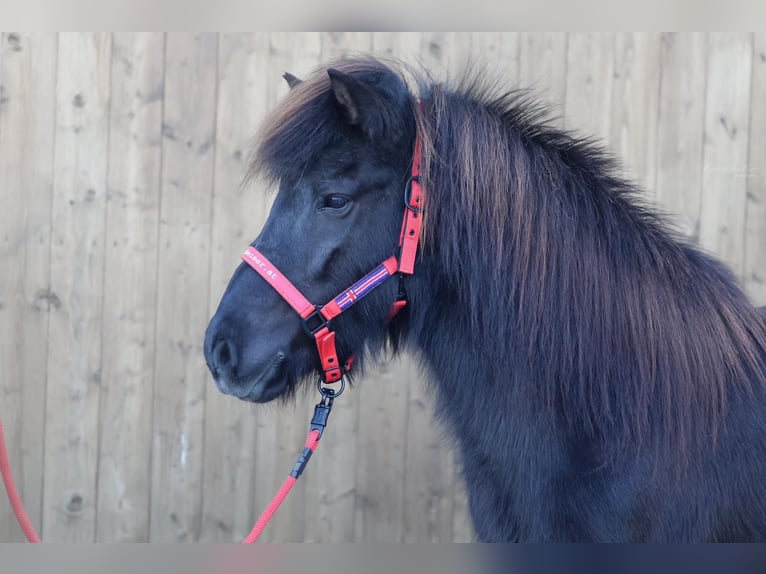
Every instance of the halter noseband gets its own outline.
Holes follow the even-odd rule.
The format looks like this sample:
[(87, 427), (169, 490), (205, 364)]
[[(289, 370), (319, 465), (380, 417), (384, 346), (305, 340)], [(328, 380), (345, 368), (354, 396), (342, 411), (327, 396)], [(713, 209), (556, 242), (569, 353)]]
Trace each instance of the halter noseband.
[[(324, 305), (314, 305), (258, 250), (250, 245), (241, 258), (267, 281), (301, 318), (303, 327), (307, 334), (315, 340), (321, 363), (322, 379), (325, 383), (338, 382), (350, 368), (354, 357), (341, 364), (338, 358), (335, 342), (335, 334), (329, 322), (396, 273), (401, 277), (413, 274), (422, 223), (421, 213), (425, 200), (425, 194), (420, 184), (421, 139), (417, 134), (413, 158), (411, 176), (405, 189), (404, 199), (405, 207), (399, 244), (399, 254), (388, 258), (372, 271)], [(407, 299), (402, 287), (392, 307), (389, 319), (407, 305)]]

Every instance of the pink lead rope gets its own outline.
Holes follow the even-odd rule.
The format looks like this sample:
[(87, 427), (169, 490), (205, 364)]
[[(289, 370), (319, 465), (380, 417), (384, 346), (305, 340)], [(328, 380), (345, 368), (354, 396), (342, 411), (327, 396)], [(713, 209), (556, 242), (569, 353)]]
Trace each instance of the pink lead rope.
[(1, 420), (0, 423), (0, 470), (10, 504), (21, 528), (29, 542), (34, 543), (40, 543), (41, 541), (32, 524), (24, 507), (17, 489), (14, 482), (10, 467), (3, 429)]
[[(297, 481), (298, 476), (294, 476), (295, 469), (285, 480), (267, 508), (263, 512), (247, 537), (243, 540), (243, 544), (251, 544), (255, 542), (261, 534)], [(316, 430), (312, 430), (308, 435), (304, 449), (304, 453), (307, 450), (313, 453), (318, 445), (320, 437), (320, 432)]]

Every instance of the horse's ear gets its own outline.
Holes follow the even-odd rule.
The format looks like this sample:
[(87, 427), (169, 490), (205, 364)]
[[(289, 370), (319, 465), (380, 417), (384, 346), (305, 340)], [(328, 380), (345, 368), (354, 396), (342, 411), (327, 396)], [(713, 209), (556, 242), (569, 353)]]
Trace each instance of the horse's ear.
[(296, 86), (302, 82), (302, 80), (292, 74), (288, 72), (284, 72), (282, 76), (287, 83), (290, 89), (292, 89)]
[(349, 75), (334, 69), (328, 69), (327, 72), (329, 76), (334, 97), (343, 110), (345, 119), (349, 124), (360, 127), (371, 137), (377, 136), (385, 129), (384, 120), (384, 109), (385, 103), (373, 88)]

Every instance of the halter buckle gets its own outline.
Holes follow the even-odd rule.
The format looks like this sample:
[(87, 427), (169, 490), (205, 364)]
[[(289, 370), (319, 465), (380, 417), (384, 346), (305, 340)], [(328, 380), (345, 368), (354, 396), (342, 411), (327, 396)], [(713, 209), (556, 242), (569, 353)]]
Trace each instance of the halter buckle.
[(318, 332), (325, 328), (329, 329), (329, 322), (321, 313), (322, 305), (318, 305), (311, 314), (302, 320), (302, 326), (304, 330), (310, 337), (314, 337)]
[(411, 205), (412, 193), (412, 185), (413, 181), (419, 184), (420, 182), (420, 176), (410, 176), (408, 179), (404, 189), (404, 204), (406, 208), (415, 213), (421, 213), (423, 208), (419, 205)]

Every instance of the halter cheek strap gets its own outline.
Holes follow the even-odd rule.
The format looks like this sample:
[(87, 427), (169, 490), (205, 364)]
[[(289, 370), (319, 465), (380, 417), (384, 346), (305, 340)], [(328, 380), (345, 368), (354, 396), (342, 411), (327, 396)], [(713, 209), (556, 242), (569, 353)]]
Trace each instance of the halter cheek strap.
[(414, 271), (414, 264), (417, 253), (422, 223), (422, 213), (425, 201), (425, 194), (421, 185), (420, 176), (421, 140), (418, 136), (415, 143), (411, 176), (405, 189), (404, 203), (405, 207), (399, 245), (400, 249), (399, 264), (399, 272), (406, 275), (412, 275)]
[[(400, 276), (413, 275), (422, 223), (422, 209), (425, 202), (425, 194), (420, 182), (420, 159), (421, 143), (419, 135), (416, 139), (411, 178), (406, 186), (404, 199), (405, 207), (399, 244), (399, 256), (391, 256), (370, 272), (324, 305), (313, 305), (257, 248), (250, 246), (241, 258), (256, 271), (290, 306), (301, 317), (303, 327), (307, 334), (315, 340), (322, 368), (322, 379), (327, 383), (338, 382), (350, 368), (355, 357), (349, 357), (345, 364), (340, 364), (335, 343), (335, 335), (330, 322), (397, 272)], [(389, 315), (389, 320), (407, 305), (406, 293), (400, 280), (400, 290)]]

